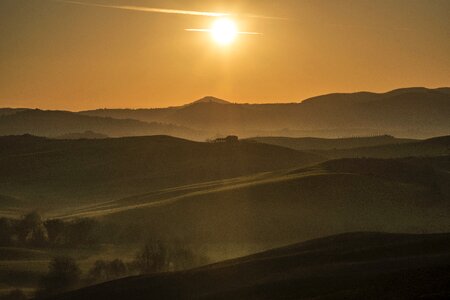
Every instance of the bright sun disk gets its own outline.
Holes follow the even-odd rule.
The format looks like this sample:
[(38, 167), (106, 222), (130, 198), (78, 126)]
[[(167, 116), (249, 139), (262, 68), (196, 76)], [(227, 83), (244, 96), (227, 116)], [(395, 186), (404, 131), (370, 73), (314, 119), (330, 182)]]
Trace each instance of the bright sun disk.
[(236, 23), (232, 20), (224, 18), (214, 21), (214, 22), (211, 29), (211, 34), (213, 38), (218, 44), (223, 45), (228, 45), (232, 43), (236, 38), (238, 34), (238, 29)]

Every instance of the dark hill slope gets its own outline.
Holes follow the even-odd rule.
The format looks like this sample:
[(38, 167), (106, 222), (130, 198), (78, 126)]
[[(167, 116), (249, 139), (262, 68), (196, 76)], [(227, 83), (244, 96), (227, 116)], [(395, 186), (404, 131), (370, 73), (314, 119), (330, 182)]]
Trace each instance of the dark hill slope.
[(251, 141), (276, 145), (302, 151), (309, 150), (325, 150), (346, 149), (364, 147), (369, 147), (392, 144), (400, 144), (412, 142), (416, 140), (396, 138), (392, 136), (384, 135), (383, 136), (365, 137), (345, 138), (329, 139), (309, 137), (300, 138), (280, 137), (256, 137), (248, 139)]
[(198, 132), (184, 127), (153, 122), (151, 123), (128, 119), (115, 119), (107, 117), (101, 117), (87, 116), (65, 111), (22, 110), (17, 110), (13, 113), (0, 115), (0, 135), (13, 135), (30, 134), (49, 137), (58, 136), (75, 132), (93, 131), (110, 136), (131, 136), (162, 134), (187, 137), (198, 137)]
[[(436, 169), (431, 162), (420, 159), (398, 160), (367, 160), (352, 159), (326, 163), (298, 170), (274, 172), (263, 176), (252, 176), (246, 180), (224, 182), (217, 184), (162, 190), (88, 207), (67, 213), (65, 217), (95, 216), (113, 224), (141, 226), (147, 235), (168, 238), (178, 237), (191, 243), (221, 245), (224, 250), (226, 245), (235, 245), (237, 250), (230, 249), (229, 253), (220, 253), (225, 257), (242, 255), (254, 248), (261, 250), (321, 236), (351, 231), (424, 232), (450, 232), (450, 178), (446, 170)], [(439, 164), (449, 164), (450, 156), (445, 158), (439, 158)]]
[(106, 299), (110, 300), (119, 299), (139, 300), (146, 299), (320, 299), (447, 299), (450, 294), (450, 234), (422, 235), (413, 235), (370, 233), (354, 233), (340, 235), (294, 245), (258, 254), (189, 271), (127, 278), (90, 287), (52, 298), (56, 300)]
[(441, 156), (450, 155), (450, 136), (443, 136), (425, 140), (406, 143), (397, 143), (368, 147), (363, 147), (347, 149), (343, 149), (319, 151), (315, 152), (331, 158), (341, 158), (345, 157), (348, 158), (361, 157), (384, 158), (396, 158), (414, 156)]
[(66, 205), (70, 203), (74, 206), (84, 202), (94, 203), (100, 199), (110, 200), (151, 191), (155, 189), (228, 178), (256, 173), (311, 164), (324, 160), (319, 156), (300, 152), (276, 146), (241, 142), (232, 144), (227, 143), (219, 144), (194, 142), (167, 136), (158, 136), (89, 140), (56, 140), (26, 136), (0, 137), (0, 188), (3, 194), (32, 201), (38, 208), (40, 204), (49, 203)]

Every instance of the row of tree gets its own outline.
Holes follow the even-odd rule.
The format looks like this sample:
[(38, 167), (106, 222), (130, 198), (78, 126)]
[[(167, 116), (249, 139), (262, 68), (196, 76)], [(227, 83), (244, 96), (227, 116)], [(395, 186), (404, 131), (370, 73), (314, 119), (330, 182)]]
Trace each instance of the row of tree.
[(69, 221), (65, 221), (58, 219), (43, 220), (42, 216), (36, 212), (32, 212), (25, 215), (20, 219), (0, 218), (0, 246), (46, 247), (66, 246), (71, 247), (86, 245), (91, 245), (97, 241), (95, 234), (98, 223), (94, 220), (85, 218)]
[(205, 257), (194, 253), (191, 249), (179, 242), (170, 242), (152, 239), (148, 241), (136, 254), (135, 259), (129, 262), (124, 262), (119, 259), (109, 260), (97, 260), (83, 279), (81, 269), (75, 260), (69, 257), (55, 257), (49, 264), (49, 272), (41, 279), (40, 286), (36, 294), (36, 298), (43, 298), (77, 288), (97, 283), (104, 282), (136, 274), (146, 274), (183, 270), (208, 263)]

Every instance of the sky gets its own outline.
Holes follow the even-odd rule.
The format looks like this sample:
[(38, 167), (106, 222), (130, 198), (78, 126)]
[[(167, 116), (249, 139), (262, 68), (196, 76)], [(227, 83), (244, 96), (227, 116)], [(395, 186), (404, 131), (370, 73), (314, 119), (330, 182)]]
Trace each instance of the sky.
[[(383, 92), (397, 88), (414, 86), (437, 87), (450, 86), (450, 0), (181, 0), (77, 0), (86, 3), (99, 5), (83, 5), (54, 0), (0, 0), (0, 107), (21, 107), (76, 110), (99, 108), (146, 108), (182, 105), (208, 95), (239, 103), (261, 103), (298, 102), (306, 98), (327, 93), (364, 91)], [(185, 31), (192, 28), (207, 29), (218, 17), (210, 12), (231, 13), (240, 31), (260, 33), (239, 35), (232, 44), (225, 46), (216, 43), (207, 32)], [(144, 7), (148, 9), (120, 9), (116, 6)], [(170, 10), (197, 12), (201, 13), (174, 13)], [(169, 10), (162, 13), (156, 9)]]

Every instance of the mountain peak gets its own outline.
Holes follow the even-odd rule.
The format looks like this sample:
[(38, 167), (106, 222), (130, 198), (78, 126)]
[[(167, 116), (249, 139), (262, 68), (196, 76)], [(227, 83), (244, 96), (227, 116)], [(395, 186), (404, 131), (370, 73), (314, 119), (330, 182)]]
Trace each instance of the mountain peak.
[(220, 99), (212, 96), (207, 96), (200, 99), (189, 104), (187, 105), (190, 105), (202, 103), (208, 103), (225, 104), (230, 104), (232, 103), (225, 100)]

